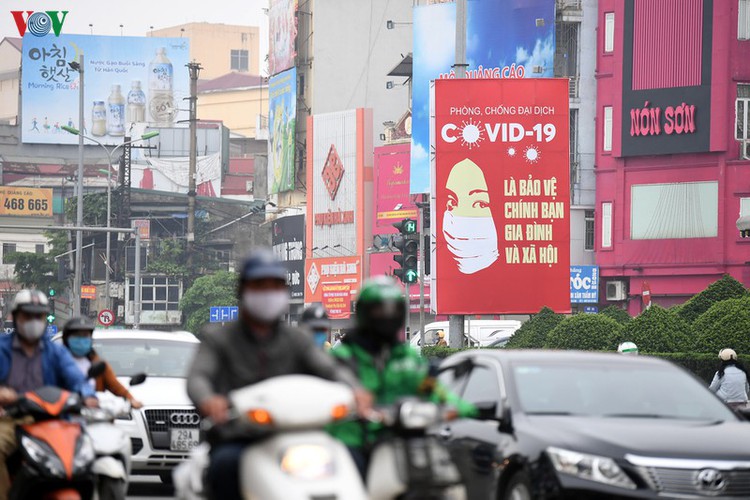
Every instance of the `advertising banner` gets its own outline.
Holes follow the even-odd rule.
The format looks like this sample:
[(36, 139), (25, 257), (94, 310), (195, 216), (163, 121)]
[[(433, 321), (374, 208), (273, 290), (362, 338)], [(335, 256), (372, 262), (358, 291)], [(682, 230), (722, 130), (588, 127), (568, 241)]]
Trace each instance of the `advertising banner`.
[(570, 245), (569, 194), (569, 136), (568, 79), (515, 79), (451, 80), (435, 81), (433, 131), (436, 143), (432, 190), (432, 224), (436, 249), (432, 265), (432, 306), (438, 314), (531, 314), (547, 306), (560, 313), (570, 312), (569, 267)]
[(399, 144), (375, 148), (375, 180), (373, 197), (375, 206), (373, 226), (375, 234), (390, 233), (395, 233), (396, 231), (392, 224), (406, 218), (417, 218), (418, 214), (417, 208), (414, 204), (410, 195), (409, 186), (410, 144)]
[[(148, 123), (155, 126), (170, 127), (189, 117), (187, 111), (182, 111), (183, 98), (189, 96), (189, 75), (185, 66), (189, 61), (189, 40), (185, 38), (120, 37), (80, 35), (61, 35), (57, 37), (37, 37), (27, 33), (23, 40), (21, 96), (22, 94), (22, 143), (78, 144), (78, 137), (62, 130), (62, 126), (73, 127), (108, 145), (120, 144), (133, 123)], [(85, 82), (84, 123), (79, 125), (79, 73), (69, 67), (69, 62), (77, 61), (80, 54), (85, 54), (84, 64)]]
[(599, 287), (599, 270), (598, 266), (570, 266), (570, 303), (598, 303)]
[(15, 216), (36, 216), (51, 217), (53, 214), (52, 197), (52, 189), (46, 189), (19, 187), (0, 186), (0, 215)]
[(295, 43), (297, 32), (297, 21), (296, 14), (298, 6), (298, 0), (270, 0), (268, 13), (269, 19), (269, 49), (268, 62), (270, 75), (274, 75), (295, 66)]
[(304, 298), (304, 287), (303, 282), (305, 253), (304, 249), (305, 215), (293, 215), (278, 218), (273, 221), (272, 234), (272, 245), (274, 254), (283, 264), (287, 270), (287, 282), (289, 286), (291, 298), (297, 300)]
[(295, 159), (296, 125), (297, 81), (296, 67), (284, 72), (269, 79), (269, 130), (268, 153), (269, 162), (268, 175), (268, 194), (276, 194), (280, 192), (291, 191), (295, 189)]
[(131, 228), (138, 228), (139, 235), (142, 241), (146, 241), (150, 240), (150, 227), (151, 219), (132, 219), (131, 222)]
[[(468, 2), (467, 41), (467, 78), (525, 78), (552, 77), (554, 73), (555, 33), (555, 0), (526, 0), (522, 1), (475, 0)], [(455, 37), (456, 11), (455, 2), (414, 7), (414, 25), (411, 176), (410, 186), (412, 193), (427, 193), (430, 186), (430, 143), (429, 128), (430, 112), (429, 105), (430, 81), (454, 76), (451, 68), (455, 61)]]
[[(131, 164), (131, 185), (136, 188), (176, 193), (187, 193), (189, 188), (189, 158), (185, 157), (164, 158), (146, 157), (145, 164)], [(196, 191), (198, 196), (213, 197), (221, 197), (221, 153), (217, 153), (207, 156), (198, 156), (196, 163)]]
[(332, 307), (334, 312), (329, 309), (329, 315), (335, 314), (335, 319), (346, 319), (350, 317), (352, 305), (358, 292), (362, 278), (362, 260), (358, 257), (332, 257), (330, 258), (308, 259), (305, 263), (305, 303), (323, 303), (327, 308)]

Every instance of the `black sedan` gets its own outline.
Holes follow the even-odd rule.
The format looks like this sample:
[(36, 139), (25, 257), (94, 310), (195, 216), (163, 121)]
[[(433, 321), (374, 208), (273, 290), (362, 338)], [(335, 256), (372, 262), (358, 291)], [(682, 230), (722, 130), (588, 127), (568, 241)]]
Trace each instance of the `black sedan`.
[(470, 499), (496, 499), (519, 500), (535, 499), (642, 498), (750, 498), (750, 425), (721, 402), (697, 378), (673, 364), (656, 358), (577, 352), (480, 350), (463, 352), (447, 358), (440, 367), (441, 382), (480, 409), (481, 417), (446, 423), (438, 431), (450, 449), (466, 480)]

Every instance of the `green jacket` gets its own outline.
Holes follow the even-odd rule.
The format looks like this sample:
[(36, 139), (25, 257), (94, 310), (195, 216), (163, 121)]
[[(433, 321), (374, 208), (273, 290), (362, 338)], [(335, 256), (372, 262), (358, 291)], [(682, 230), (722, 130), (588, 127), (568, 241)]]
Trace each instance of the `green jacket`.
[[(346, 342), (329, 352), (343, 364), (354, 370), (363, 387), (374, 395), (376, 405), (389, 405), (404, 397), (421, 395), (437, 403), (446, 404), (455, 407), (461, 417), (475, 416), (476, 408), (450, 393), (438, 385), (428, 376), (429, 368), (427, 360), (407, 344), (398, 344), (393, 347), (386, 359), (377, 359), (362, 347), (352, 342)], [(348, 446), (358, 448), (375, 443), (383, 429), (381, 425), (372, 422), (364, 423), (360, 421), (347, 421), (329, 426), (329, 432)]]

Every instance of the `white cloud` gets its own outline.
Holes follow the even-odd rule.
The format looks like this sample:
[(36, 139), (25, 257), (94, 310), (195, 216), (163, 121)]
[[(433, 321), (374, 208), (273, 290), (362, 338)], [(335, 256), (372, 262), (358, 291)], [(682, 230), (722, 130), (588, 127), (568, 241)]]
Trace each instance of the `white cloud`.
[(411, 151), (411, 155), (412, 159), (417, 160), (424, 160), (428, 158), (427, 152), (423, 145), (419, 143), (414, 142)]
[(455, 27), (454, 10), (446, 6), (431, 6), (422, 8), (418, 15), (421, 17), (420, 23), (427, 28), (415, 33), (418, 37), (415, 41), (415, 45), (421, 48), (419, 56), (427, 70), (433, 73), (443, 72), (452, 65), (455, 49)]
[[(553, 73), (554, 55), (554, 42), (553, 35), (551, 34), (545, 40), (537, 39), (532, 52), (530, 53), (523, 47), (518, 47), (516, 53), (516, 64), (525, 65), (528, 74), (536, 66), (540, 66), (544, 68), (543, 75), (550, 75)], [(543, 76), (541, 75), (533, 75), (536, 76)]]

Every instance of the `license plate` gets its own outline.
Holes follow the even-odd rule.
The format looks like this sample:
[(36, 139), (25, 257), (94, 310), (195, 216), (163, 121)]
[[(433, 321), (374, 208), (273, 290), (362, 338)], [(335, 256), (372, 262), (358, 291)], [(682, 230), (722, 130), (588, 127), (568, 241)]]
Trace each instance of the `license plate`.
[(170, 432), (170, 451), (190, 451), (199, 444), (199, 429), (172, 429)]

